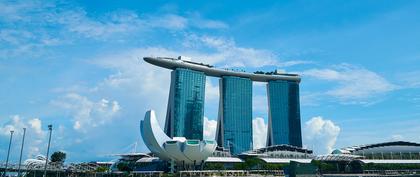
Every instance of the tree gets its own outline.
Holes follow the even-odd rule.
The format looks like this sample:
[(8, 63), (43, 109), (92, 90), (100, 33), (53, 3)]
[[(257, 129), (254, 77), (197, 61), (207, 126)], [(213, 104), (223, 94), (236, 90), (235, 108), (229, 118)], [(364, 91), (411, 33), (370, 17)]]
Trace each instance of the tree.
[(64, 163), (64, 162), (66, 158), (66, 153), (65, 153), (61, 151), (58, 151), (54, 152), (51, 156), (51, 162)]
[(133, 169), (129, 163), (123, 162), (121, 162), (117, 164), (117, 168), (119, 171), (128, 172), (133, 171)]

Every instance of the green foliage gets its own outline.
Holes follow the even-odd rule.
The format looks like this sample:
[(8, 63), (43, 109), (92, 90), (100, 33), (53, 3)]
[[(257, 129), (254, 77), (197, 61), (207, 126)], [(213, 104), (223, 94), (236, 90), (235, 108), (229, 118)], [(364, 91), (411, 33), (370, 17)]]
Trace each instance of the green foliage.
[(129, 163), (123, 162), (121, 162), (117, 164), (117, 168), (119, 171), (128, 172), (132, 171), (133, 169)]
[(259, 166), (262, 166), (264, 162), (261, 160), (256, 158), (250, 157), (251, 158), (246, 158), (244, 163), (239, 163), (235, 164), (233, 168), (235, 169), (233, 170), (244, 170), (259, 169)]
[(362, 162), (358, 161), (352, 161), (348, 164), (349, 172), (352, 173), (363, 173)]
[(228, 165), (226, 165), (223, 163), (206, 163), (204, 167), (204, 170), (225, 170), (229, 169), (238, 170), (280, 170), (284, 169), (287, 164), (269, 164), (258, 158), (251, 157), (249, 158), (244, 159), (245, 163), (236, 163)]
[(223, 164), (224, 163), (206, 163), (204, 167), (204, 170), (224, 170), (225, 168)]
[(337, 166), (335, 164), (331, 163), (321, 162), (323, 161), (312, 160), (312, 164), (318, 167), (319, 171), (322, 173), (336, 173), (337, 171)]
[(103, 166), (99, 166), (101, 167), (96, 168), (96, 172), (106, 172), (110, 169), (108, 168)]
[(420, 164), (382, 164), (366, 163), (368, 164), (363, 164), (363, 170), (407, 170), (416, 169), (420, 169)]
[(250, 157), (251, 158), (246, 158), (244, 163), (239, 163), (234, 165), (234, 169), (237, 170), (280, 170), (285, 168), (286, 164), (269, 164), (258, 158)]
[(267, 163), (263, 164), (263, 169), (266, 170), (282, 170), (288, 165), (286, 164), (272, 164)]
[(51, 162), (53, 162), (64, 163), (64, 162), (66, 158), (66, 153), (65, 153), (61, 151), (57, 151), (52, 154), (50, 160), (51, 158)]

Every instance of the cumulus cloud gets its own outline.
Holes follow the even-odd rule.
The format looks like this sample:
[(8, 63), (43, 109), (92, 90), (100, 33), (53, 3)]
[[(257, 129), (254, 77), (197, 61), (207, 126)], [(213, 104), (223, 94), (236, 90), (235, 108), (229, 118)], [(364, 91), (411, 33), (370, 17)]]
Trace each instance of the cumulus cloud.
[(127, 32), (133, 31), (137, 27), (141, 25), (141, 21), (139, 21), (137, 14), (127, 11), (108, 14), (106, 20), (97, 19), (93, 19), (88, 17), (86, 11), (80, 8), (76, 9), (66, 10), (57, 11), (56, 13), (49, 16), (48, 20), (53, 23), (59, 24), (65, 26), (68, 31), (82, 35), (85, 37), (92, 38), (101, 39), (109, 37), (110, 35)]
[(267, 124), (265, 124), (264, 119), (259, 117), (256, 118), (252, 120), (253, 136), (253, 149), (265, 147), (266, 146), (267, 134)]
[(304, 126), (303, 133), (304, 143), (307, 148), (312, 149), (313, 149), (316, 154), (324, 154), (332, 152), (338, 136), (340, 132), (340, 127), (332, 122), (331, 120), (324, 119), (323, 117), (319, 116), (312, 118), (306, 122)]
[(206, 81), (205, 95), (205, 99), (208, 100), (217, 100), (219, 97), (219, 88), (217, 83), (217, 85), (213, 83), (212, 82), (208, 77)]
[(229, 27), (227, 24), (221, 21), (208, 19), (203, 18), (200, 14), (196, 13), (191, 16), (189, 16), (190, 22), (194, 27), (200, 28), (217, 29), (225, 29)]
[(399, 134), (394, 134), (396, 135), (392, 135), (390, 139), (392, 140), (390, 141), (399, 141), (404, 140), (404, 137), (403, 136)]
[[(265, 147), (266, 143), (267, 133), (267, 124), (265, 123), (263, 118), (258, 117), (252, 120), (253, 136), (253, 149)], [(215, 139), (215, 136), (217, 128), (217, 121), (215, 120), (211, 120), (206, 117), (204, 117), (204, 130), (203, 135), (205, 139)]]
[(71, 32), (77, 33), (88, 38), (101, 39), (101, 40), (109, 38), (115, 35), (124, 35), (128, 33), (153, 31), (155, 29), (164, 29), (172, 31), (182, 31), (190, 27), (205, 28), (218, 29), (227, 27), (227, 25), (221, 21), (205, 19), (200, 16), (199, 18), (195, 16), (193, 17), (183, 16), (176, 14), (169, 13), (165, 14), (139, 14), (133, 11), (124, 10), (114, 11), (99, 17), (90, 17), (85, 10), (81, 8), (73, 8), (71, 9), (59, 10), (55, 13), (48, 16), (49, 22), (55, 23), (63, 25)]
[(216, 131), (217, 129), (217, 121), (215, 120), (210, 120), (206, 117), (204, 117), (204, 122), (203, 126), (204, 126), (203, 134), (203, 138), (205, 139), (214, 140), (215, 138)]
[[(3, 25), (0, 31), (0, 49), (0, 57), (8, 58), (29, 55), (33, 57), (39, 57), (51, 52), (48, 47), (58, 45), (72, 44), (79, 39), (90, 39), (103, 41), (112, 40), (120, 42), (128, 41), (133, 35), (140, 36), (146, 34), (153, 34), (158, 29), (163, 29), (169, 31), (182, 33), (189, 28), (195, 28), (218, 29), (227, 28), (228, 25), (221, 21), (206, 19), (197, 14), (186, 16), (173, 13), (143, 14), (128, 10), (119, 10), (100, 15), (96, 15), (89, 14), (83, 7), (74, 6), (69, 3), (60, 4), (57, 8), (57, 2), (27, 1), (20, 2), (0, 2), (0, 21)], [(28, 28), (32, 30), (24, 30)]]
[(271, 66), (286, 67), (305, 63), (302, 61), (286, 61), (280, 62), (278, 56), (274, 53), (268, 50), (262, 49), (252, 48), (248, 48), (240, 46), (236, 44), (235, 40), (227, 38), (215, 36), (205, 35), (189, 34), (184, 37), (183, 46), (194, 51), (200, 51), (198, 52), (187, 52), (188, 56), (192, 56), (196, 62), (198, 61), (217, 65), (221, 67), (254, 67)]
[(116, 101), (110, 101), (106, 99), (102, 99), (98, 101), (92, 101), (85, 97), (75, 93), (68, 93), (61, 98), (57, 100), (52, 101), (52, 104), (62, 109), (70, 111), (72, 115), (73, 127), (76, 131), (82, 132), (86, 132), (90, 127), (96, 127), (112, 120), (120, 110), (120, 104)]
[(335, 97), (343, 101), (350, 102), (352, 101), (363, 100), (370, 97), (389, 92), (396, 89), (397, 87), (378, 74), (372, 71), (359, 67), (347, 64), (341, 64), (343, 65), (336, 66), (332, 68), (322, 69), (312, 69), (301, 72), (302, 75), (322, 80), (337, 82), (336, 86), (332, 89), (326, 91), (325, 94), (331, 96)]
[(402, 73), (397, 74), (399, 79), (402, 84), (404, 88), (419, 88), (420, 86), (420, 78), (418, 76), (420, 75), (420, 71), (412, 71), (408, 72)]
[(252, 103), (253, 105), (253, 111), (258, 112), (268, 112), (268, 103), (267, 96), (265, 95), (253, 95)]
[[(0, 134), (2, 139), (8, 139), (10, 135), (10, 131), (13, 130), (14, 132), (14, 142), (20, 141), (21, 136), (23, 135), (23, 128), (26, 128), (26, 136), (25, 143), (26, 151), (28, 156), (26, 157), (31, 157), (37, 155), (41, 153), (40, 146), (44, 149), (43, 147), (46, 141), (46, 134), (47, 136), (46, 130), (42, 129), (43, 127), (41, 120), (38, 118), (25, 119), (18, 115), (10, 116), (10, 120), (0, 127)], [(18, 152), (18, 146), (13, 146), (13, 151)]]

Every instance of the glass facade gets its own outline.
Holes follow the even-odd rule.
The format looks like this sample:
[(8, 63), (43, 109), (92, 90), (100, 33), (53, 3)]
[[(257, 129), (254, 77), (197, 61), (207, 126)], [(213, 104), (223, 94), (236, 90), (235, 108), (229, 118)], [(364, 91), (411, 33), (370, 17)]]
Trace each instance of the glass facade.
[(203, 125), (204, 109), (205, 85), (206, 77), (204, 73), (187, 69), (177, 68), (171, 72), (171, 84), (166, 121), (165, 126), (165, 133), (171, 137), (183, 137), (190, 139), (203, 140)]
[(300, 115), (299, 90), (299, 83), (292, 81), (269, 81), (267, 86), (267, 90), (269, 106), (269, 120), (267, 142), (267, 146), (283, 144), (287, 144), (302, 147)]
[(217, 141), (219, 146), (229, 149), (231, 154), (238, 154), (245, 151), (251, 150), (253, 141), (252, 136), (252, 82), (250, 79), (230, 76), (225, 76), (220, 79), (220, 83), (219, 87), (220, 91), (219, 112), (218, 125), (216, 136)]

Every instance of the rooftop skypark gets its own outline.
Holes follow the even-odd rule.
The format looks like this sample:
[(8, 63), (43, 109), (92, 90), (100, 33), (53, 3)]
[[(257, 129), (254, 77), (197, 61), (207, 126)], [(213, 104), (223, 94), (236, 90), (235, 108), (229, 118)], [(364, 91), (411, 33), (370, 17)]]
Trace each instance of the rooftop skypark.
[(206, 75), (215, 77), (232, 76), (240, 77), (244, 78), (248, 78), (253, 81), (262, 82), (267, 82), (271, 81), (280, 80), (300, 82), (301, 79), (299, 75), (295, 74), (283, 73), (276, 71), (268, 72), (256, 71), (252, 73), (245, 72), (242, 70), (237, 70), (216, 68), (212, 65), (194, 62), (187, 60), (183, 60), (183, 57), (174, 58), (166, 57), (144, 57), (145, 61), (151, 64), (173, 70), (176, 68), (184, 68), (202, 72)]

